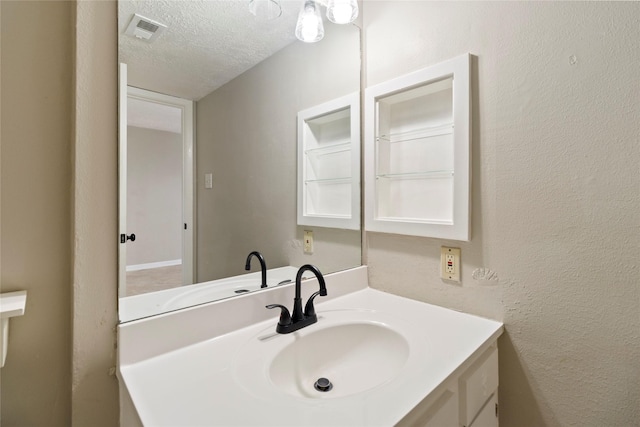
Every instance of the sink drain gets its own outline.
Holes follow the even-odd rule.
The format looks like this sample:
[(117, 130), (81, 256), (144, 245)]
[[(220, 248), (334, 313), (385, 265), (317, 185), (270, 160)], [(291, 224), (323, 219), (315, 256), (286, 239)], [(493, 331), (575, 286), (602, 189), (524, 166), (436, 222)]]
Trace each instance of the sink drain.
[(321, 392), (326, 392), (330, 391), (333, 387), (332, 383), (326, 378), (322, 377), (323, 378), (320, 378), (315, 382), (314, 387), (315, 389)]
[(249, 292), (249, 290), (245, 289), (241, 289), (233, 291), (237, 294), (239, 294)]

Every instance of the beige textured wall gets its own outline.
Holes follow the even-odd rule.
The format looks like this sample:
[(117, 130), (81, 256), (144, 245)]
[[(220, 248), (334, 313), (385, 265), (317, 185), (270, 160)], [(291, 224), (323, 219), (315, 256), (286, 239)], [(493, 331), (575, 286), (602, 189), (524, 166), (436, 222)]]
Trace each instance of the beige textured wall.
[(23, 2), (1, 1), (1, 49), (2, 65), (1, 88), (2, 101), (1, 138), (2, 173), (1, 178), (1, 292), (28, 290), (26, 314), (11, 321), (11, 335), (6, 364), (0, 372), (1, 422), (3, 426), (65, 426), (70, 424), (71, 416), (71, 202), (72, 90), (73, 2)]
[(72, 422), (74, 426), (110, 427), (118, 425), (118, 394), (115, 373), (115, 327), (117, 323), (117, 193), (117, 28), (116, 19), (117, 3), (113, 1), (78, 1), (76, 5), (75, 116), (74, 159), (73, 288)]
[[(372, 85), (469, 51), (478, 58), (473, 63), (473, 217), (472, 242), (464, 243), (372, 233), (366, 233), (370, 283), (374, 288), (505, 321), (506, 333), (500, 340), (500, 377), (501, 426), (637, 426), (640, 418), (640, 288), (638, 284), (640, 252), (640, 84), (638, 79), (640, 27), (640, 3), (470, 2), (365, 2), (364, 12), (367, 85)], [(462, 247), (462, 284), (449, 284), (439, 280), (439, 248), (442, 244)], [(496, 280), (474, 280), (471, 275), (476, 267), (494, 270)]]
[[(2, 223), (2, 292), (26, 288), (28, 295), (26, 315), (12, 321), (8, 360), (1, 373), (2, 426), (116, 426), (118, 418), (116, 379), (109, 371), (115, 364), (114, 329), (116, 322), (116, 194), (116, 61), (116, 2), (2, 2)], [(75, 44), (76, 33), (81, 42)]]
[[(295, 42), (199, 101), (197, 105), (197, 125), (198, 281), (244, 273), (245, 258), (252, 250), (258, 250), (264, 255), (268, 268), (289, 265), (299, 266), (306, 263), (315, 263), (324, 273), (361, 265), (361, 232), (317, 227), (296, 227), (296, 181), (297, 159), (296, 115), (298, 111), (358, 91), (360, 74), (359, 31), (354, 26), (329, 27), (322, 42), (314, 45)], [(304, 228), (314, 230), (314, 255), (303, 255), (302, 241)], [(213, 173), (213, 189), (204, 189), (204, 173)], [(259, 265), (252, 262), (254, 269)]]

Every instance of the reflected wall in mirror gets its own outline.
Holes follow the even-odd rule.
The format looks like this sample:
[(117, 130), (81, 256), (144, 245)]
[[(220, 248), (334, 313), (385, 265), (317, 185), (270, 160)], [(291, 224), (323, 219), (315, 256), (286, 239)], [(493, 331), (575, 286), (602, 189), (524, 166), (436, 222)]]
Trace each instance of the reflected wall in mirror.
[[(120, 293), (120, 321), (127, 321), (260, 289), (261, 276), (259, 259), (252, 258), (249, 273), (244, 269), (248, 254), (258, 250), (266, 261), (268, 286), (274, 286), (294, 279), (298, 266), (313, 263), (325, 274), (361, 265), (361, 231), (320, 227), (298, 226), (296, 220), (297, 141), (296, 136), (296, 115), (300, 111), (358, 91), (360, 87), (360, 31), (356, 25), (336, 25), (325, 20), (325, 38), (316, 44), (298, 42), (294, 35), (295, 23), (301, 4), (297, 1), (282, 1), (283, 16), (268, 22), (250, 14), (246, 0), (177, 2), (119, 1), (119, 60), (127, 65), (129, 86), (195, 101), (194, 198), (194, 231), (193, 258), (195, 284), (179, 283), (174, 287), (131, 295)], [(135, 13), (168, 26), (152, 43), (125, 35), (126, 29)], [(314, 237), (313, 254), (303, 252), (304, 230), (312, 230)], [(142, 242), (145, 236), (137, 234), (135, 242), (126, 242), (127, 248)], [(160, 280), (153, 278), (147, 288), (153, 290)], [(129, 127), (132, 135), (139, 130)], [(176, 227), (183, 228), (182, 220)]]

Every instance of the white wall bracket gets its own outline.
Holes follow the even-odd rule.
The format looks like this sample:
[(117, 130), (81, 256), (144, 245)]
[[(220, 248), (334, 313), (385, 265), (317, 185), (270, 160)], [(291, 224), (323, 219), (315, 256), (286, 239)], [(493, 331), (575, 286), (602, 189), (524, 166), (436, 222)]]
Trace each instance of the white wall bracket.
[(6, 358), (8, 345), (9, 325), (9, 321), (11, 317), (20, 316), (24, 314), (26, 303), (27, 291), (19, 291), (15, 292), (12, 292), (0, 294), (0, 314), (2, 339), (0, 342), (1, 347), (0, 348), (2, 356), (0, 368), (4, 366)]

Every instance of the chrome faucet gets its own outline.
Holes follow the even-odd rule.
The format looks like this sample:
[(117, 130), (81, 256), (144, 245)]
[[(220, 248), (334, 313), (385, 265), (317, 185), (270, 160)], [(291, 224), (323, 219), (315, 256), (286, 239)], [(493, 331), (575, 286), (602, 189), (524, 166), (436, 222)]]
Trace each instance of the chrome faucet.
[[(266, 308), (270, 309), (277, 308), (281, 309), (280, 317), (276, 328), (276, 332), (282, 334), (290, 333), (317, 322), (317, 318), (314, 306), (313, 301), (318, 295), (323, 296), (327, 295), (326, 285), (322, 274), (316, 266), (306, 264), (299, 269), (296, 276), (294, 304), (292, 315), (287, 308), (279, 304), (275, 304), (267, 305)], [(301, 297), (301, 286), (302, 276), (305, 271), (310, 271), (315, 275), (319, 283), (320, 290), (312, 294), (308, 300), (303, 311)]]
[(267, 282), (266, 277), (267, 273), (266, 264), (264, 258), (261, 253), (257, 251), (253, 251), (247, 257), (245, 266), (245, 270), (249, 271), (251, 267), (250, 268), (251, 259), (253, 256), (257, 257), (260, 263), (261, 269), (261, 288), (267, 288)]

